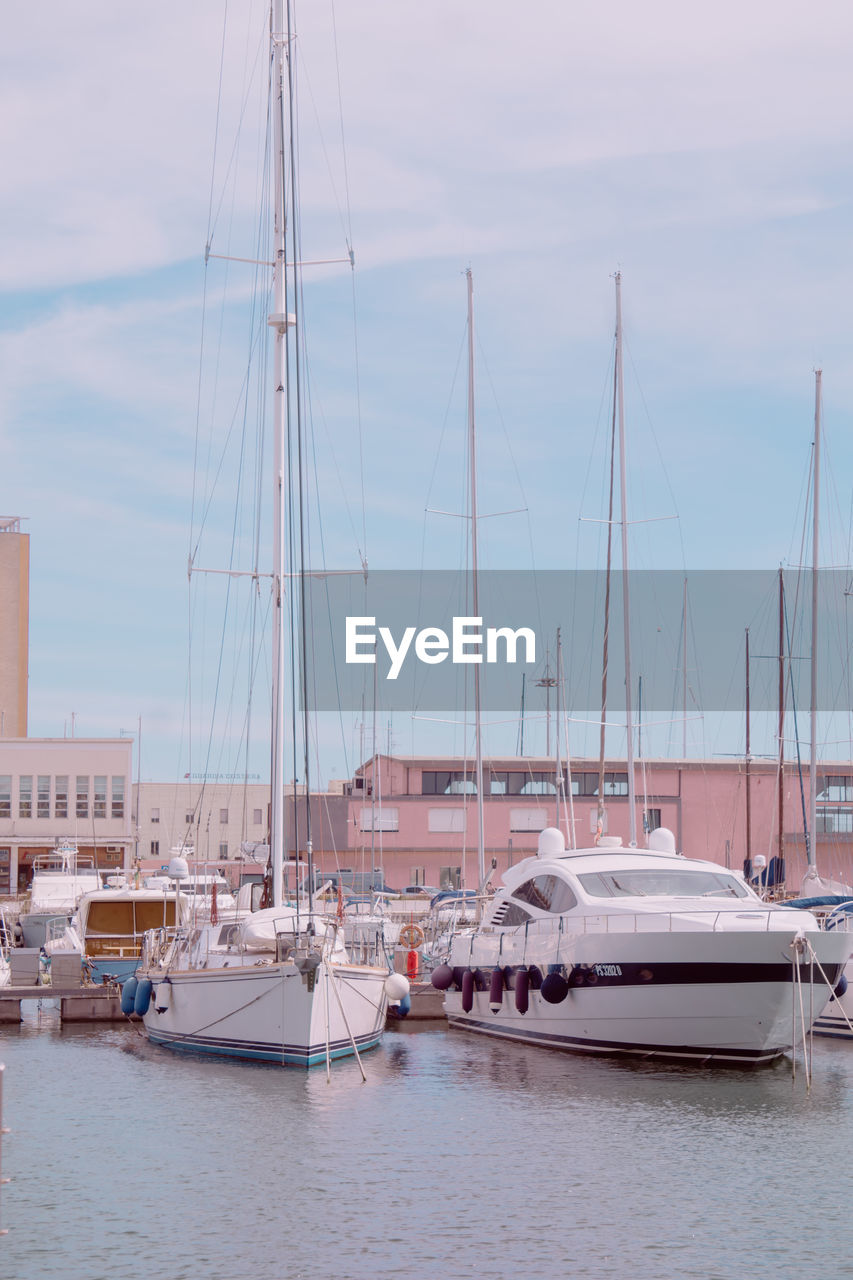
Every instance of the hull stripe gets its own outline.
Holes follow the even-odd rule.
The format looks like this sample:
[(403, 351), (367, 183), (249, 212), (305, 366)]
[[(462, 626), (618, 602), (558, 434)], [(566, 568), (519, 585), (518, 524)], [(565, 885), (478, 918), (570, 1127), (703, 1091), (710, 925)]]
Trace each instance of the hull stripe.
[(448, 1020), (450, 1027), (551, 1048), (592, 1053), (698, 1059), (711, 1063), (715, 1061), (754, 1064), (770, 1061), (784, 1054), (790, 1046), (764, 1049), (747, 1049), (723, 1047), (715, 1048), (650, 1044), (627, 1044), (617, 1041), (598, 1040), (533, 1031), (522, 1027), (514, 1028), (468, 1017), (460, 1017), (449, 1014)]
[[(307, 1047), (292, 1045), (277, 1045), (268, 1043), (239, 1040), (218, 1039), (196, 1035), (164, 1032), (149, 1029), (148, 1035), (151, 1042), (176, 1050), (221, 1056), (239, 1057), (244, 1059), (307, 1067), (326, 1062), (326, 1043)], [(348, 1039), (330, 1042), (329, 1056), (334, 1059), (353, 1055), (352, 1042)], [(355, 1038), (359, 1052), (371, 1049), (381, 1042), (382, 1029)]]
[[(572, 988), (651, 986), (659, 985), (672, 986), (764, 983), (773, 982), (791, 983), (795, 980), (793, 964), (787, 963), (764, 964), (744, 962), (657, 962), (651, 960), (641, 963), (617, 961), (612, 963), (566, 965), (557, 967), (565, 970)], [(824, 981), (817, 967), (806, 963), (800, 965), (799, 980), (808, 984), (813, 970), (813, 980), (818, 985), (824, 988)], [(831, 986), (836, 984), (844, 968), (843, 962), (835, 965), (824, 964), (823, 969)], [(495, 966), (476, 966), (468, 965), (483, 976), (478, 989), (485, 990)], [(507, 966), (505, 971), (511, 975), (518, 966)], [(547, 970), (548, 965), (539, 965)]]

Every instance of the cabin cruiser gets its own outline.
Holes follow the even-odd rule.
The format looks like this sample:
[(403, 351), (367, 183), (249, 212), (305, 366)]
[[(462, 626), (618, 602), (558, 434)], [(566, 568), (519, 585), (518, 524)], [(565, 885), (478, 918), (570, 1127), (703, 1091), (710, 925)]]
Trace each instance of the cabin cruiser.
[(29, 908), (20, 918), (23, 945), (30, 948), (44, 946), (49, 922), (57, 920), (67, 923), (74, 912), (82, 894), (101, 889), (101, 880), (92, 854), (80, 854), (72, 841), (63, 838), (54, 850), (38, 855), (34, 858)]
[(121, 982), (132, 976), (137, 967), (144, 936), (151, 929), (171, 929), (189, 920), (189, 902), (183, 895), (158, 889), (123, 886), (84, 894), (70, 923), (57, 922), (50, 924), (44, 950), (51, 957), (59, 952), (79, 952), (93, 979), (99, 982), (111, 977)]
[(827, 1004), (853, 948), (853, 935), (823, 931), (812, 913), (762, 902), (740, 877), (712, 862), (690, 860), (677, 853), (672, 833), (662, 828), (650, 835), (647, 850), (623, 846), (618, 838), (603, 836), (594, 848), (566, 851), (562, 832), (550, 828), (540, 834), (538, 853), (509, 869), (477, 928), (454, 937), (447, 963), (433, 971), (433, 985), (446, 991), (445, 1010), (451, 1027), (564, 1050), (638, 1055), (749, 1066), (773, 1060), (788, 1051)]

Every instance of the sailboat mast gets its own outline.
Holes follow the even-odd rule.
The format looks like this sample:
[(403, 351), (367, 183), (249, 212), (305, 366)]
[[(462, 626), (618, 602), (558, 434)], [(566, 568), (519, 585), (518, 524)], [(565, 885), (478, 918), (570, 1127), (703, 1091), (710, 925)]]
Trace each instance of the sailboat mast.
[(784, 800), (785, 754), (784, 734), (785, 724), (785, 680), (784, 661), (785, 657), (784, 598), (784, 584), (783, 571), (780, 566), (779, 573), (779, 628), (778, 691), (778, 732), (779, 746), (778, 769), (778, 842), (777, 848), (780, 872), (783, 865), (784, 853)]
[(275, 331), (274, 373), (273, 548), (272, 709), (271, 744), (271, 811), (270, 834), (272, 878), (272, 906), (281, 906), (283, 897), (284, 817), (285, 690), (286, 686), (284, 609), (285, 597), (285, 448), (288, 414), (287, 373), (287, 327), (285, 184), (286, 179), (284, 118), (287, 98), (285, 63), (288, 37), (284, 29), (282, 0), (273, 0), (270, 32), (273, 86), (274, 142), (274, 257), (273, 278), (274, 310), (267, 322)]
[(807, 848), (808, 866), (807, 875), (816, 876), (816, 844), (817, 788), (816, 764), (817, 758), (817, 710), (818, 632), (820, 466), (821, 434), (821, 394), (822, 370), (815, 370), (815, 418), (813, 472), (813, 508), (811, 662), (810, 715), (810, 763), (809, 770), (810, 792), (809, 835)]
[(636, 846), (636, 805), (634, 771), (633, 725), (631, 691), (632, 685), (631, 670), (627, 503), (627, 481), (622, 344), (621, 273), (616, 272), (616, 370), (618, 405), (621, 523), (622, 583), (623, 624), (624, 632), (624, 662), (626, 723), (626, 761), (628, 778), (629, 840), (632, 847)]
[(751, 867), (752, 852), (751, 833), (752, 829), (751, 818), (751, 747), (750, 672), (749, 627), (745, 631), (745, 811), (745, 830), (746, 858)]
[(555, 745), (555, 794), (556, 814), (555, 827), (560, 830), (561, 824), (561, 803), (563, 799), (563, 782), (560, 743), (561, 700), (560, 696), (561, 688), (561, 670), (562, 660), (561, 637), (561, 628), (557, 627), (556, 644), (556, 666), (557, 670), (556, 685), (556, 722)]
[[(479, 617), (478, 569), (478, 538), (476, 446), (474, 385), (474, 329), (473, 306), (473, 275), (470, 267), (466, 270), (468, 321), (468, 413), (472, 588), (472, 602), (473, 616)], [(482, 887), (485, 879), (483, 784), (483, 773), (481, 725), (480, 665), (474, 663), (475, 754), (476, 795), (477, 803), (477, 862), (478, 888)]]

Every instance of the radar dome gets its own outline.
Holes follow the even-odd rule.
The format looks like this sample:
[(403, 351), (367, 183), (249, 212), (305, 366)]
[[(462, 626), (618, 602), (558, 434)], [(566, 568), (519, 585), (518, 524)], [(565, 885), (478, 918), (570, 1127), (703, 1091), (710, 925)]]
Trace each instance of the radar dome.
[(664, 827), (660, 827), (651, 832), (648, 837), (647, 846), (648, 850), (670, 853), (676, 853), (676, 847), (675, 838), (672, 831)]
[(540, 832), (538, 842), (538, 857), (558, 857), (565, 853), (565, 842), (562, 832), (555, 828), (546, 828)]

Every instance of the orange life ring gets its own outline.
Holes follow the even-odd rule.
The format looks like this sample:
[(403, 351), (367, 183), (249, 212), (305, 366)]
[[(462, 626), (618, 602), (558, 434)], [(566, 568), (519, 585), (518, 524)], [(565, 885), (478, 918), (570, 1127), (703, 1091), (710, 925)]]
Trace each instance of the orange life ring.
[(410, 949), (415, 949), (423, 944), (425, 937), (424, 933), (421, 927), (414, 923), (410, 923), (402, 926), (399, 936), (399, 940), (401, 944)]

